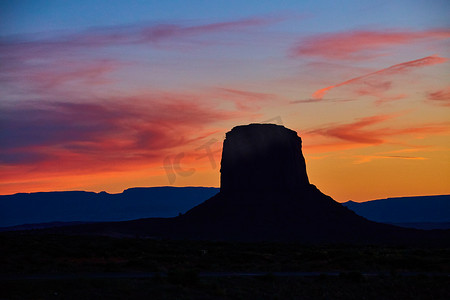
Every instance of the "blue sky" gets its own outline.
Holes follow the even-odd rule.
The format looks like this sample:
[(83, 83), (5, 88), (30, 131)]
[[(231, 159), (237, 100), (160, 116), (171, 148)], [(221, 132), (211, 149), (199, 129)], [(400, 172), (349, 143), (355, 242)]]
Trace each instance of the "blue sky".
[(365, 26), (404, 27), (420, 29), (450, 25), (448, 20), (449, 2), (444, 0), (428, 1), (417, 0), (413, 1), (232, 1), (90, 1), (25, 1), (3, 0), (1, 4), (2, 34), (6, 35), (66, 30), (81, 30), (91, 27), (113, 26), (119, 24), (131, 24), (143, 22), (170, 22), (181, 20), (203, 20), (207, 22), (213, 20), (223, 20), (265, 15), (275, 16), (279, 15), (304, 16), (307, 23), (300, 28), (291, 28), (295, 32), (302, 31), (309, 32), (335, 30), (353, 29), (357, 26)]

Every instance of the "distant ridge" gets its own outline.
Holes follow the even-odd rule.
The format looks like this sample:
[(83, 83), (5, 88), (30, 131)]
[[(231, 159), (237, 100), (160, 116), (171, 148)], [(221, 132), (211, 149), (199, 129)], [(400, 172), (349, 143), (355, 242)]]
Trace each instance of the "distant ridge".
[(83, 224), (87, 224), (91, 222), (79, 222), (73, 221), (75, 222), (51, 222), (43, 223), (25, 224), (12, 226), (4, 227), (0, 227), (0, 232), (5, 231), (18, 231), (33, 230), (51, 228), (76, 225)]
[(24, 193), (0, 196), (0, 227), (5, 227), (29, 224), (27, 228), (39, 228), (41, 223), (63, 222), (87, 222), (120, 221), (152, 217), (172, 217), (185, 212), (192, 207), (211, 197), (218, 192), (219, 188), (201, 187), (153, 187), (147, 188), (142, 187), (138, 188), (130, 188), (119, 194), (111, 194), (104, 192), (99, 193), (80, 191)]
[(438, 195), (434, 196), (398, 197), (361, 202), (361, 203), (349, 201), (342, 204), (356, 213), (370, 220), (378, 222), (393, 224), (405, 227), (424, 229), (450, 229), (450, 195)]
[[(86, 223), (108, 221), (120, 221), (154, 217), (173, 217), (188, 210), (219, 192), (219, 188), (199, 187), (153, 187), (151, 188), (130, 188), (119, 194), (109, 194), (104, 192), (96, 193), (80, 191), (21, 193), (12, 195), (0, 196), (0, 231), (11, 230), (26, 230), (65, 226)], [(450, 229), (450, 195), (436, 195), (434, 196), (398, 197), (359, 202), (349, 201), (341, 204), (359, 215), (373, 221), (410, 228), (425, 229)], [(40, 209), (34, 209), (32, 214), (23, 211), (23, 207), (30, 207), (31, 203)], [(61, 207), (60, 201), (64, 201), (65, 206)], [(85, 197), (90, 199), (88, 204)]]

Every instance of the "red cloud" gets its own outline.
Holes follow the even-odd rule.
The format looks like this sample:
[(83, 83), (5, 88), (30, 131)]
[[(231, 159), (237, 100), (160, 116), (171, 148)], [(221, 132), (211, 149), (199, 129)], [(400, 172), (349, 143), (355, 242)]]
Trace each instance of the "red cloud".
[(449, 132), (449, 123), (445, 123), (423, 124), (417, 127), (397, 128), (386, 127), (380, 128), (370, 128), (371, 126), (383, 123), (384, 122), (397, 116), (394, 115), (378, 115), (359, 119), (353, 123), (337, 125), (330, 125), (308, 131), (307, 134), (319, 135), (327, 137), (331, 137), (351, 143), (362, 144), (369, 144), (373, 145), (385, 143), (387, 137), (411, 134), (418, 135), (424, 135), (437, 134), (445, 132)]
[(365, 128), (375, 124), (380, 123), (393, 117), (394, 116), (388, 115), (381, 115), (379, 116), (375, 116), (363, 118), (355, 122), (349, 124), (345, 124), (333, 126), (328, 126), (309, 131), (307, 132), (310, 134), (316, 134), (324, 136), (332, 137), (347, 141), (356, 143), (371, 144), (379, 144), (384, 142), (379, 132), (368, 130)]
[(428, 95), (427, 100), (431, 101), (436, 104), (444, 106), (450, 106), (450, 87), (448, 87), (434, 92), (430, 92)]
[(427, 57), (394, 65), (374, 72), (350, 79), (334, 85), (323, 88), (318, 90), (313, 93), (312, 97), (316, 99), (322, 99), (327, 92), (332, 89), (338, 87), (342, 86), (361, 82), (366, 79), (371, 78), (378, 76), (382, 76), (399, 74), (404, 73), (413, 69), (421, 67), (444, 63), (447, 59), (436, 55), (432, 55)]
[(0, 155), (3, 165), (28, 166), (34, 168), (45, 165), (58, 168), (63, 165), (64, 172), (71, 172), (75, 170), (116, 168), (122, 164), (158, 162), (163, 160), (167, 150), (183, 146), (199, 138), (205, 137), (202, 128), (219, 120), (226, 120), (236, 116), (232, 113), (218, 110), (193, 100), (167, 96), (159, 101), (139, 98), (132, 98), (94, 103), (41, 102), (30, 102), (7, 106), (3, 105), (0, 115), (0, 122), (2, 123)]
[(320, 56), (332, 59), (359, 59), (367, 57), (367, 52), (380, 49), (387, 46), (407, 44), (428, 39), (445, 39), (450, 37), (450, 30), (434, 30), (430, 31), (415, 32), (407, 31), (355, 31), (339, 33), (325, 34), (311, 37), (304, 40), (292, 50), (295, 56)]
[[(70, 182), (69, 186), (75, 186), (80, 178), (104, 179), (120, 172), (126, 172), (127, 176), (140, 172), (141, 176), (166, 176), (163, 166), (165, 158), (184, 153), (183, 165), (200, 169), (205, 165), (210, 166), (208, 159), (199, 155), (205, 152), (200, 145), (213, 141), (218, 143), (211, 148), (215, 155), (220, 142), (211, 135), (226, 131), (215, 123), (243, 116), (240, 112), (220, 110), (208, 101), (211, 94), (187, 95), (164, 93), (155, 93), (132, 97), (98, 100), (94, 102), (53, 102), (49, 101), (5, 102), (0, 104), (0, 123), (2, 127), (0, 134), (0, 163), (2, 167), (1, 180), (10, 193), (17, 191), (14, 187), (23, 185), (27, 190), (34, 185), (40, 190), (38, 182), (44, 182), (53, 189), (57, 187), (53, 183), (63, 179)], [(230, 93), (246, 95), (244, 91), (228, 89)], [(248, 97), (258, 97), (257, 93), (248, 92)]]

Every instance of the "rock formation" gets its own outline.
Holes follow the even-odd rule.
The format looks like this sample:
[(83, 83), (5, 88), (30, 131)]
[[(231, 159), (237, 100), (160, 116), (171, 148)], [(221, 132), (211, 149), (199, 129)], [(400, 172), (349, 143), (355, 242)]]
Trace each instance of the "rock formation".
[(251, 124), (244, 126), (237, 126), (227, 133), (223, 148), (221, 167), (221, 188), (219, 193), (180, 216), (173, 218), (152, 218), (133, 221), (80, 226), (62, 230), (62, 232), (118, 235), (123, 236), (141, 236), (161, 238), (222, 240), (254, 241), (292, 241), (306, 243), (355, 242), (360, 243), (410, 243), (416, 241), (450, 240), (448, 233), (428, 233), (370, 221), (356, 214), (322, 193), (308, 181), (305, 162), (301, 149), (301, 140), (295, 132), (282, 126), (270, 124)]
[(308, 181), (305, 161), (301, 148), (301, 141), (296, 132), (279, 125), (269, 124), (252, 124), (236, 127), (226, 134), (223, 147), (221, 166), (221, 182), (220, 193), (189, 211), (174, 222), (178, 224), (178, 229), (172, 232), (173, 236), (204, 239), (244, 240), (268, 240), (328, 242), (335, 241), (355, 241), (368, 240), (382, 232), (387, 232), (394, 227), (369, 221), (357, 215), (321, 192)]
[(237, 126), (227, 133), (223, 145), (221, 168), (221, 192), (228, 195), (250, 192), (293, 192), (303, 189), (309, 185), (304, 158), (301, 149), (301, 141), (296, 132), (277, 125), (269, 124), (251, 124), (246, 126)]

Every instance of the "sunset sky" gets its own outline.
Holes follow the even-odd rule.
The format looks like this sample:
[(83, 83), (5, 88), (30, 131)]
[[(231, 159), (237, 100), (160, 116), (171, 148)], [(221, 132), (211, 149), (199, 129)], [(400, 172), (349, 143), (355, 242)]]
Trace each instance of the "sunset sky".
[(362, 201), (395, 196), (450, 194), (450, 0), (381, 1), (83, 1), (18, 1), (2, 0), (0, 8), (0, 194), (63, 190), (105, 191), (115, 193), (134, 186), (219, 186), (221, 148), (225, 133), (237, 125), (258, 122), (272, 122), (296, 130), (301, 138), (310, 182), (338, 201)]

